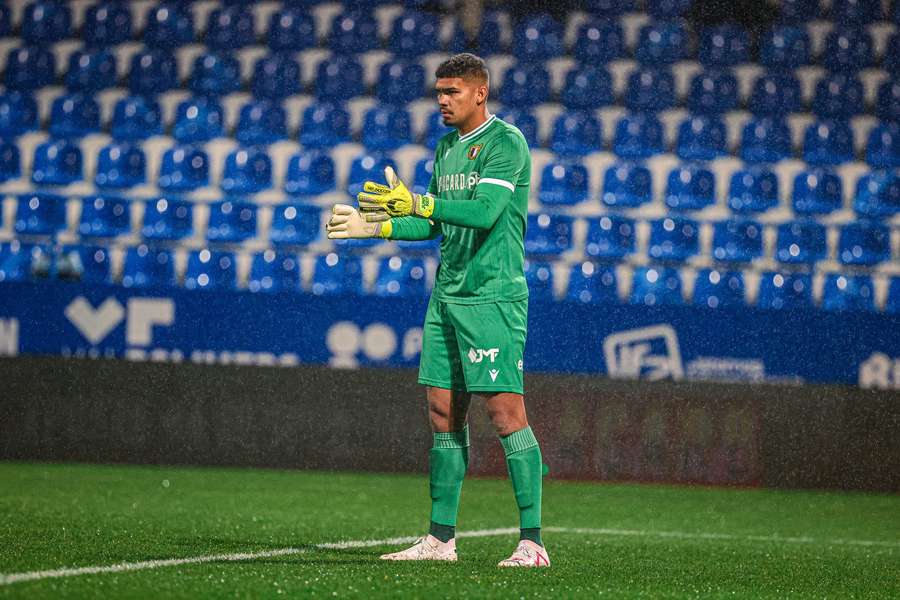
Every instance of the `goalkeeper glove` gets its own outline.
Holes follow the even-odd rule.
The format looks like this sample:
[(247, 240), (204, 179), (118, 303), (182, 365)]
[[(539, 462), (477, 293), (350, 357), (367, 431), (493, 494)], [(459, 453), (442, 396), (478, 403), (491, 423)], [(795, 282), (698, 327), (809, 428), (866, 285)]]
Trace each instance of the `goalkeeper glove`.
[(389, 238), (393, 226), (389, 220), (383, 220), (376, 222), (367, 222), (354, 207), (343, 204), (337, 204), (332, 207), (332, 215), (326, 226), (328, 239)]
[(386, 186), (375, 182), (369, 181), (364, 184), (364, 192), (360, 192), (357, 197), (360, 211), (368, 222), (376, 221), (378, 213), (385, 212), (392, 217), (412, 215), (427, 218), (431, 217), (434, 209), (434, 198), (429, 195), (411, 193), (395, 173), (392, 167), (388, 166), (385, 171)]

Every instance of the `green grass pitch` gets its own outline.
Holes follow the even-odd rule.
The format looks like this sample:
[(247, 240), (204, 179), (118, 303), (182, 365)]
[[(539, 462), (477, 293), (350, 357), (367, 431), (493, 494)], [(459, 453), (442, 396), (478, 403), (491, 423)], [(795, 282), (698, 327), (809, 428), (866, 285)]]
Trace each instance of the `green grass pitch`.
[[(723, 489), (546, 481), (544, 521), (545, 541), (554, 566), (540, 570), (500, 570), (494, 564), (512, 551), (517, 537), (510, 533), (458, 539), (460, 561), (455, 564), (385, 563), (377, 555), (396, 546), (372, 545), (363, 542), (423, 533), (428, 517), (427, 481), (424, 476), (231, 469), (0, 463), (0, 597), (55, 598), (339, 597), (466, 598), (786, 598), (900, 598), (900, 496), (851, 493)], [(464, 484), (459, 531), (515, 527), (517, 517), (508, 481), (472, 478)], [(225, 560), (10, 582), (10, 574), (236, 553), (251, 554), (243, 560)], [(348, 540), (361, 542), (348, 548), (324, 548), (318, 545)]]

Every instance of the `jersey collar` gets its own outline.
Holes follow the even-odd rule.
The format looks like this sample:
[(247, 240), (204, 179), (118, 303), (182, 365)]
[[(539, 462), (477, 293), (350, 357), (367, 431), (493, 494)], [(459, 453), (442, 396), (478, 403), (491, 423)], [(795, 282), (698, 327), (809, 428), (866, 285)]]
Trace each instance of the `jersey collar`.
[(475, 137), (486, 130), (496, 119), (496, 115), (491, 115), (485, 122), (475, 129), (463, 136), (459, 136), (458, 141), (460, 142), (464, 142), (474, 138)]

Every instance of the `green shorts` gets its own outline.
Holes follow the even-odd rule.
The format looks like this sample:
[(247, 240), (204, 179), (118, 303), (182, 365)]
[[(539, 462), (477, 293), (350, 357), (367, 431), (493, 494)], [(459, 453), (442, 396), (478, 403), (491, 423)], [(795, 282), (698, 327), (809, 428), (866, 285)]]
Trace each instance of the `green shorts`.
[(423, 343), (418, 380), (420, 384), (447, 389), (475, 392), (511, 392), (523, 394), (523, 355), (527, 330), (528, 300), (468, 305), (447, 303), (432, 298), (429, 303), (423, 330)]

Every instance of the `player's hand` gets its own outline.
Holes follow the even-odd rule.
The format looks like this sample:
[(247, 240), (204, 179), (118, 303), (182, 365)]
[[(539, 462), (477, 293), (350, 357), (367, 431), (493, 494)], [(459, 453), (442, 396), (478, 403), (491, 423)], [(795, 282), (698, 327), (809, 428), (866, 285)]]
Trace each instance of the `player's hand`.
[(326, 226), (327, 235), (328, 239), (360, 239), (378, 237), (387, 237), (390, 232), (389, 222), (384, 221), (372, 222), (366, 221), (354, 207), (343, 204), (335, 204), (332, 209), (332, 214)]
[(364, 191), (359, 193), (357, 197), (360, 212), (368, 222), (376, 221), (379, 212), (385, 212), (392, 217), (412, 215), (428, 218), (432, 215), (434, 208), (434, 199), (429, 195), (411, 193), (397, 175), (392, 167), (388, 166), (385, 170), (386, 186), (372, 181), (364, 182)]

